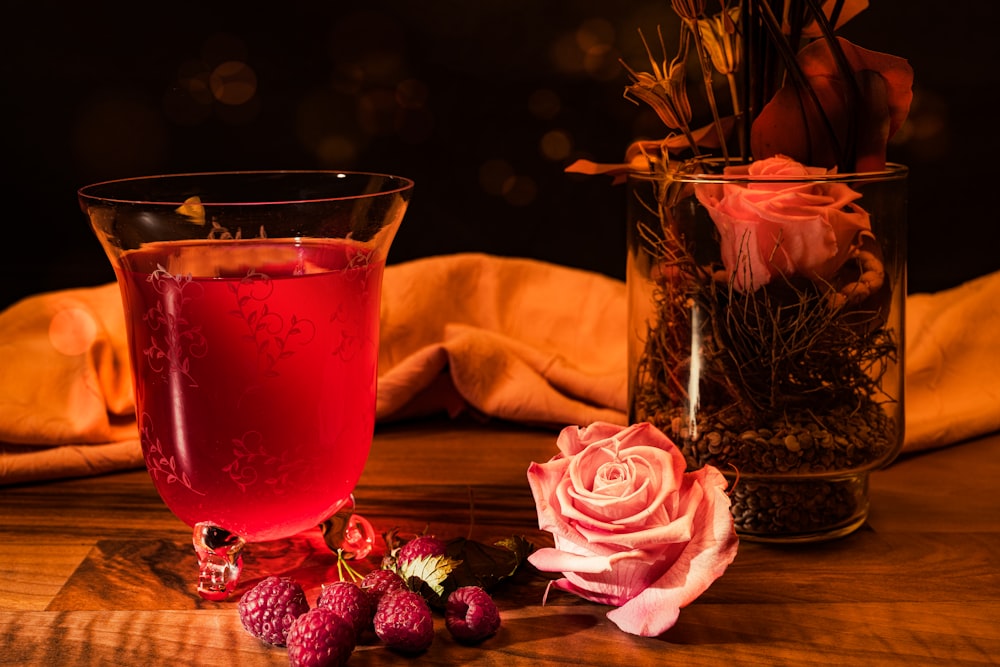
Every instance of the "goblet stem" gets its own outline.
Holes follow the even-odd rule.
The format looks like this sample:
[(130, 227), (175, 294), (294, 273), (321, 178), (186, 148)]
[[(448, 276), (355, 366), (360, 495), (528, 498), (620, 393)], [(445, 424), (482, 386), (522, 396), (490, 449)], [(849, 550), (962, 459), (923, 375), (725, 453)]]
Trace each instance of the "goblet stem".
[(195, 525), (192, 541), (199, 561), (199, 569), (198, 592), (204, 599), (218, 601), (226, 599), (237, 586), (242, 568), (242, 550), (246, 543), (243, 538), (210, 523), (201, 522)]
[(324, 540), (331, 549), (338, 553), (346, 560), (366, 558), (372, 550), (375, 542), (375, 532), (370, 522), (362, 516), (355, 513), (356, 503), (352, 494), (346, 503), (335, 513), (320, 525)]

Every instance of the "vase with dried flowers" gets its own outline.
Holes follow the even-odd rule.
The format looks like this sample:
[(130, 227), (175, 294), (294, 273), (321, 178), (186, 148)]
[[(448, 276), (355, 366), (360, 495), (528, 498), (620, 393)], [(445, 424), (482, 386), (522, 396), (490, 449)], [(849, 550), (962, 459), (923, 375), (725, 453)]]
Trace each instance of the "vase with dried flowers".
[[(629, 77), (625, 98), (649, 105), (671, 132), (663, 139), (635, 141), (623, 166), (576, 162), (569, 171), (613, 174), (628, 185), (629, 419), (652, 422), (675, 440), (693, 469), (710, 463), (731, 477), (732, 511), (738, 532), (745, 538), (785, 542), (827, 539), (852, 532), (868, 518), (868, 473), (894, 459), (902, 445), (906, 167), (886, 162), (887, 142), (905, 120), (912, 96), (912, 70), (904, 59), (860, 48), (835, 34), (837, 28), (867, 6), (866, 0), (671, 0), (671, 6), (680, 19), (676, 53), (668, 62), (666, 38), (657, 30), (660, 61), (644, 36), (651, 71), (638, 71), (623, 62)], [(686, 79), (699, 75), (707, 123), (695, 123)]]

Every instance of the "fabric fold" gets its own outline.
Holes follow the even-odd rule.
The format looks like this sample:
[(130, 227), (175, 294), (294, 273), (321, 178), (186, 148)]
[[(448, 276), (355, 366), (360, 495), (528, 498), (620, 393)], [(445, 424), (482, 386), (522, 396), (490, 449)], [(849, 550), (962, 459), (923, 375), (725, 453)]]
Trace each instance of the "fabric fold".
[(906, 391), (904, 407), (906, 412), (906, 448), (912, 451), (959, 442), (1000, 429), (1000, 288), (1000, 273), (993, 273), (937, 293), (912, 295), (908, 298), (905, 357)]
[(116, 285), (49, 293), (22, 300), (0, 314), (0, 442), (47, 446), (51, 445), (103, 443), (116, 439), (115, 419), (131, 415), (134, 407), (122, 309)]

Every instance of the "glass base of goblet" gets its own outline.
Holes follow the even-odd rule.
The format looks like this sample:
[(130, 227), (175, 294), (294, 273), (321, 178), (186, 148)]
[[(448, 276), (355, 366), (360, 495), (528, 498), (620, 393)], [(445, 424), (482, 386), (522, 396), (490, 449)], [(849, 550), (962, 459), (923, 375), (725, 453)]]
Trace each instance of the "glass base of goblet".
[[(243, 560), (242, 552), (247, 541), (240, 536), (209, 522), (199, 522), (194, 525), (192, 541), (198, 560), (199, 574), (197, 591), (202, 598), (213, 601), (221, 601), (227, 599), (237, 587), (242, 572)], [(365, 559), (371, 552), (375, 543), (376, 535), (371, 523), (361, 515), (355, 513), (356, 506), (353, 494), (336, 512), (319, 525), (324, 541), (338, 556), (338, 562)]]
[(211, 523), (203, 522), (195, 524), (192, 541), (199, 563), (198, 593), (204, 599), (218, 601), (226, 599), (235, 589), (239, 581), (243, 566), (242, 550), (246, 543), (243, 538)]

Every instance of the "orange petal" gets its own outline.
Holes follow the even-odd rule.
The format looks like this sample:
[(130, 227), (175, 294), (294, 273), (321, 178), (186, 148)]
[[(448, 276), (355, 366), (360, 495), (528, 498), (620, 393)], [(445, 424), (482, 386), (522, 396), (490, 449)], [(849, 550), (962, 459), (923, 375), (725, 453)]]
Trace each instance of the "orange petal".
[[(884, 166), (887, 141), (904, 122), (912, 99), (912, 67), (902, 58), (861, 48), (845, 40), (838, 39), (861, 95), (854, 109), (848, 107), (848, 88), (826, 40), (815, 40), (800, 51), (798, 58), (803, 73), (812, 87), (840, 145), (849, 140), (848, 129), (853, 121), (856, 129), (853, 146), (856, 157), (852, 170), (880, 169)], [(803, 94), (791, 83), (787, 83), (762, 110), (751, 129), (751, 145), (755, 158), (760, 159), (783, 153), (806, 164), (828, 167), (837, 165), (836, 145), (808, 94)]]

